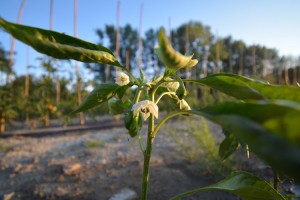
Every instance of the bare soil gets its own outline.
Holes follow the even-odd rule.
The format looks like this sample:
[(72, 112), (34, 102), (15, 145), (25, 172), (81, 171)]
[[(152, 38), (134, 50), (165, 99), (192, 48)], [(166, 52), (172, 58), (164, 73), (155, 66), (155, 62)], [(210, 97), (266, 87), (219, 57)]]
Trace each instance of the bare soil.
[[(0, 154), (0, 194), (5, 195), (14, 192), (15, 194), (12, 199), (19, 200), (64, 200), (68, 199), (77, 200), (106, 200), (122, 188), (129, 188), (133, 190), (140, 196), (143, 163), (143, 157), (137, 139), (130, 139), (124, 128), (118, 126), (101, 130), (86, 130), (79, 133), (74, 129), (65, 134), (49, 134), (45, 137), (23, 136), (18, 136), (3, 138), (0, 139), (0, 146), (8, 148)], [(222, 176), (213, 174), (200, 174), (193, 171), (189, 164), (179, 155), (173, 138), (169, 136), (163, 128), (155, 139), (151, 161), (149, 195), (149, 200), (165, 200), (175, 195), (198, 187), (205, 186), (216, 182), (222, 178)], [(239, 198), (226, 193), (214, 191), (192, 196), (185, 199), (239, 199)], [(217, 137), (221, 138), (219, 127), (210, 123), (209, 126)], [(170, 122), (173, 127), (185, 125), (177, 122)], [(145, 142), (145, 133), (142, 137)], [(265, 165), (261, 165), (264, 171)], [(100, 121), (98, 125), (102, 125)]]

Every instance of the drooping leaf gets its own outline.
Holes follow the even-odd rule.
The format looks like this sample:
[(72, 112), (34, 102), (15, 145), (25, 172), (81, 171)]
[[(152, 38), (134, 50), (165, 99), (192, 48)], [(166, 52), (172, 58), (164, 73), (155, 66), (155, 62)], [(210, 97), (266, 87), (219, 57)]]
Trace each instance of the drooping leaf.
[(298, 87), (291, 86), (287, 85), (273, 85), (265, 82), (252, 79), (237, 75), (231, 74), (227, 74), (228, 76), (233, 77), (242, 81), (246, 83), (251, 87), (258, 91), (258, 92), (262, 94), (268, 99), (279, 99), (300, 102), (300, 88)]
[(200, 188), (190, 191), (184, 193), (171, 198), (171, 200), (178, 200), (182, 198), (193, 194), (211, 190), (220, 190), (228, 192), (239, 196), (246, 200), (284, 200), (285, 198), (273, 188), (270, 184), (263, 180), (247, 172), (236, 172), (231, 175), (223, 180), (215, 184), (206, 187)]
[(258, 123), (267, 130), (284, 138), (293, 144), (300, 145), (300, 130), (294, 127), (299, 127), (300, 115), (300, 104), (294, 102), (286, 101), (263, 101), (249, 102), (245, 103), (235, 102), (229, 102), (218, 105), (205, 108), (202, 111), (211, 115), (224, 115), (222, 114), (241, 116), (249, 119), (254, 121)]
[(123, 68), (121, 64), (117, 60), (117, 59), (110, 50), (100, 45), (98, 45), (81, 40), (77, 38), (53, 31), (50, 31), (38, 28), (27, 26), (11, 23), (7, 21), (0, 17), (0, 25), (4, 30), (12, 35), (12, 36), (30, 46), (39, 52), (53, 57), (59, 59), (71, 59), (80, 61), (85, 62), (92, 62), (105, 64), (109, 64)]
[(235, 136), (227, 131), (225, 131), (225, 138), (221, 143), (219, 147), (219, 155), (223, 161), (224, 160), (228, 158), (228, 157), (238, 149), (239, 145), (240, 145), (238, 140), (237, 140)]
[(164, 64), (166, 67), (166, 73), (169, 74), (173, 73), (182, 68), (187, 68), (195, 66), (198, 62), (196, 59), (192, 59), (193, 56), (185, 56), (174, 50), (171, 45), (167, 37), (163, 28), (161, 28), (158, 34), (158, 38), (159, 46), (155, 47), (155, 50), (159, 58)]
[(273, 85), (259, 81), (237, 75), (231, 74), (214, 74), (216, 75), (211, 75), (201, 79), (193, 80), (186, 80), (184, 81), (199, 83), (211, 87), (229, 95), (235, 97), (239, 99), (248, 100), (269, 99), (276, 99), (289, 100), (293, 101), (300, 102), (300, 89), (295, 87), (289, 86), (285, 86)]
[[(297, 106), (293, 106), (279, 102), (264, 103), (260, 102), (256, 103), (252, 102), (253, 103), (226, 103), (215, 107), (211, 107), (200, 110), (186, 111), (194, 114), (204, 116), (210, 120), (220, 125), (225, 129), (229, 131), (236, 136), (238, 140), (248, 145), (250, 150), (256, 154), (272, 166), (299, 181), (300, 181), (300, 144), (299, 140), (300, 136), (300, 129), (296, 128), (300, 120), (300, 112)], [(282, 132), (275, 129), (278, 127), (286, 130)], [(276, 126), (272, 126), (270, 122), (275, 121)], [(295, 118), (292, 120), (288, 120), (291, 116)]]
[(129, 86), (120, 86), (116, 84), (112, 83), (113, 84), (102, 84), (98, 86), (90, 93), (86, 96), (83, 102), (73, 113), (82, 112), (95, 107), (108, 100), (116, 95), (118, 95), (119, 98), (123, 98), (122, 97), (126, 89), (128, 89)]

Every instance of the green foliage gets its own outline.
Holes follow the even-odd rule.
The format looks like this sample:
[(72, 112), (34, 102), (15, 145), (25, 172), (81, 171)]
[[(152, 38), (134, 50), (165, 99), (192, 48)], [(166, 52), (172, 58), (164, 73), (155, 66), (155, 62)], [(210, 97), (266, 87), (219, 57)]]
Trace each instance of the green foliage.
[[(299, 133), (293, 129), (286, 130), (286, 132), (274, 132), (274, 128), (279, 126), (284, 127), (294, 127), (294, 120), (284, 120), (290, 113), (299, 123), (300, 117), (299, 113), (296, 117), (294, 113), (298, 113), (299, 109), (275, 103), (271, 104), (267, 103), (263, 104), (260, 102), (255, 103), (227, 103), (216, 106), (209, 107), (198, 111), (194, 110), (184, 112), (204, 116), (216, 123), (217, 123), (236, 136), (242, 142), (249, 145), (250, 151), (252, 151), (258, 155), (272, 166), (284, 172), (297, 180), (300, 180), (300, 175), (299, 171), (300, 163), (300, 148), (298, 137), (299, 137)], [(265, 123), (266, 125), (259, 120), (263, 120), (270, 121), (276, 120), (276, 127), (269, 126), (270, 123)], [(265, 111), (265, 107), (271, 107), (273, 115)], [(251, 118), (253, 113), (260, 117), (255, 118)]]
[(243, 103), (237, 102), (235, 103), (229, 102), (211, 107), (204, 108), (202, 111), (212, 116), (220, 115), (241, 116), (257, 123), (265, 129), (270, 132), (281, 137), (291, 143), (300, 146), (300, 138), (299, 131), (296, 129), (299, 118), (300, 114), (300, 104), (294, 102), (286, 101), (280, 100), (282, 101), (262, 101)]
[(259, 200), (263, 199), (276, 200), (284, 200), (285, 198), (278, 192), (267, 182), (253, 175), (246, 172), (235, 172), (230, 176), (219, 182), (210, 186), (205, 187), (186, 192), (170, 199), (174, 200), (178, 200), (189, 195), (210, 190), (221, 190), (229, 192), (239, 196), (246, 200)]
[(5, 153), (11, 150), (12, 148), (13, 147), (0, 143), (0, 153)]
[(189, 82), (193, 82), (203, 84), (223, 92), (231, 96), (241, 99), (246, 100), (257, 99), (277, 99), (290, 100), (300, 102), (300, 92), (299, 88), (288, 86), (281, 86), (273, 85), (259, 81), (232, 74), (215, 74), (202, 79), (192, 80), (186, 80)]
[(7, 120), (9, 120), (16, 117), (18, 114), (16, 111), (16, 103), (14, 100), (14, 93), (10, 87), (6, 86), (0, 86), (0, 100), (1, 98), (0, 105), (0, 118), (3, 117)]
[(221, 143), (219, 149), (219, 155), (223, 161), (224, 160), (228, 158), (228, 157), (236, 151), (240, 144), (239, 143), (239, 142), (234, 135), (229, 133), (230, 132), (224, 131), (225, 137), (225, 138)]
[(96, 45), (58, 32), (41, 29), (12, 23), (8, 22), (1, 18), (0, 19), (0, 24), (4, 29), (6, 31), (12, 35), (17, 39), (29, 45), (39, 52), (59, 59), (72, 59), (84, 62), (93, 62), (107, 64), (111, 64), (122, 68), (121, 64), (117, 60), (116, 58), (110, 50), (100, 45)]
[[(143, 124), (142, 114), (151, 115), (148, 119), (148, 133), (146, 150), (140, 144), (144, 157), (144, 167), (142, 193), (142, 198), (146, 200), (149, 176), (149, 165), (154, 138), (162, 124), (169, 118), (179, 115), (200, 115), (220, 125), (226, 130), (225, 134), (226, 138), (220, 145), (219, 154), (223, 160), (233, 153), (240, 143), (248, 146), (250, 151), (256, 154), (275, 169), (288, 175), (300, 182), (300, 133), (297, 127), (300, 120), (300, 95), (299, 88), (273, 85), (240, 76), (229, 74), (217, 74), (200, 79), (183, 81), (201, 84), (222, 92), (243, 101), (228, 102), (219, 104), (220, 100), (214, 94), (214, 90), (210, 91), (214, 97), (214, 101), (217, 105), (206, 107), (200, 110), (189, 110), (190, 106), (184, 99), (187, 93), (182, 79), (174, 73), (178, 70), (195, 66), (198, 61), (190, 56), (185, 56), (176, 51), (173, 48), (166, 35), (164, 29), (160, 29), (158, 33), (159, 46), (155, 49), (159, 59), (166, 67), (164, 77), (153, 79), (151, 83), (146, 83), (146, 79), (141, 71), (142, 78), (138, 79), (120, 64), (110, 50), (100, 45), (96, 45), (61, 33), (10, 23), (0, 17), (0, 26), (14, 37), (31, 46), (40, 52), (59, 59), (72, 59), (87, 62), (92, 62), (120, 67), (127, 71), (134, 81), (122, 87), (115, 83), (98, 85), (91, 93), (87, 95), (84, 101), (74, 112), (81, 112), (95, 107), (109, 100), (111, 114), (124, 113), (125, 126), (132, 137), (138, 136)], [(194, 193), (214, 189), (224, 190), (241, 196), (247, 199), (285, 199), (268, 184), (254, 176), (244, 172), (239, 172), (214, 185), (198, 189), (176, 197), (175, 199)], [(244, 67), (244, 54), (246, 47), (242, 41), (231, 41), (231, 37), (226, 39), (222, 46), (222, 50), (227, 48), (232, 52), (240, 56), (234, 61), (239, 65), (231, 66), (232, 59), (228, 59), (229, 71), (234, 71), (238, 67), (239, 72), (243, 75)], [(52, 107), (53, 83), (49, 76), (43, 78), (39, 87), (39, 92), (37, 96), (44, 97), (37, 104), (36, 109), (48, 116), (50, 109), (47, 110), (49, 103)], [(155, 126), (153, 113), (158, 114), (156, 105), (165, 94), (177, 106), (176, 111), (168, 115)], [(206, 154), (217, 157), (218, 152), (212, 139), (206, 128), (201, 135), (194, 131), (194, 137), (206, 150)], [(208, 29), (199, 24), (191, 23), (184, 27), (187, 34), (190, 28), (196, 32), (203, 33), (202, 42), (206, 45), (212, 41), (211, 35)], [(124, 103), (122, 98), (127, 89), (134, 85), (138, 85), (131, 105)], [(140, 106), (139, 101), (152, 102), (152, 110), (147, 107), (135, 108), (139, 111), (134, 115), (131, 109), (134, 105)], [(116, 30), (111, 26), (107, 32), (112, 40)], [(2, 103), (1, 112), (9, 113), (9, 107)], [(129, 35), (133, 32), (128, 26), (125, 33)], [(99, 32), (99, 36), (103, 39), (103, 34)], [(46, 68), (50, 70), (49, 65), (45, 65)], [(181, 37), (184, 30), (181, 28)], [(111, 99), (118, 96), (117, 100)], [(204, 54), (208, 53), (204, 48)], [(272, 55), (276, 58), (276, 52)], [(8, 102), (12, 101), (7, 97)]]
[[(168, 125), (166, 132), (172, 136), (177, 144), (176, 149), (181, 156), (187, 161), (192, 164), (190, 169), (195, 173), (219, 175), (223, 175), (227, 169), (230, 163), (223, 163), (218, 155), (218, 151), (216, 139), (213, 135), (213, 130), (210, 129), (207, 122), (203, 117), (197, 118), (191, 118), (184, 120), (183, 118), (179, 117), (174, 124), (172, 121), (172, 125)], [(178, 126), (172, 126), (175, 124), (180, 124), (179, 128)], [(201, 123), (198, 122), (200, 118)]]
[(91, 149), (92, 148), (103, 147), (104, 146), (103, 142), (96, 140), (90, 140), (86, 142), (86, 147)]
[(73, 113), (85, 111), (92, 108), (97, 106), (106, 101), (107, 101), (116, 95), (118, 95), (119, 98), (122, 98), (124, 94), (128, 88), (128, 86), (120, 86), (114, 83), (110, 84), (102, 84), (96, 87), (91, 93), (86, 96), (83, 102), (77, 109), (73, 111)]

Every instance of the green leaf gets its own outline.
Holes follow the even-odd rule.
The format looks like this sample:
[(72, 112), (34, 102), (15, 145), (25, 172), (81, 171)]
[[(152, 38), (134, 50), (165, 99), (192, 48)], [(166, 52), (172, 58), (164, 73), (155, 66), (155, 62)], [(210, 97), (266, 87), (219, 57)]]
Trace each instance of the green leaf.
[(300, 146), (300, 130), (294, 127), (298, 127), (300, 119), (300, 104), (288, 101), (263, 101), (249, 102), (245, 103), (235, 102), (229, 102), (218, 105), (205, 108), (202, 111), (208, 114), (213, 115), (230, 115), (241, 116), (245, 118), (249, 119), (258, 123), (267, 130), (283, 138), (293, 144)]
[(155, 47), (155, 50), (159, 58), (164, 64), (166, 67), (166, 74), (169, 75), (173, 73), (182, 68), (186, 68), (195, 66), (198, 62), (196, 59), (192, 59), (193, 56), (185, 56), (174, 50), (171, 45), (167, 37), (163, 28), (161, 28), (158, 34), (158, 38), (159, 46)]
[(54, 31), (50, 31), (38, 28), (27, 26), (11, 23), (7, 21), (0, 17), (0, 25), (5, 31), (9, 33), (17, 39), (21, 41), (30, 46), (39, 52), (58, 59), (71, 59), (80, 61), (85, 62), (93, 62), (97, 63), (108, 64), (124, 68), (117, 60), (117, 59), (110, 50), (102, 46), (91, 43), (60, 33)]
[(108, 105), (110, 114), (115, 115), (124, 113), (125, 110), (131, 105), (131, 101), (130, 100), (126, 100), (124, 103), (121, 99), (112, 98), (108, 100)]
[(260, 81), (232, 74), (227, 74), (228, 76), (233, 77), (242, 81), (246, 83), (251, 87), (253, 88), (263, 95), (268, 99), (279, 99), (300, 102), (300, 88), (298, 87), (291, 86), (287, 85), (274, 85)]
[(241, 99), (245, 100), (272, 99), (278, 99), (295, 101), (300, 102), (300, 89), (295, 87), (287, 86), (272, 85), (264, 82), (251, 79), (236, 75), (232, 74), (214, 74), (216, 75), (211, 75), (201, 79), (193, 80), (183, 80), (189, 82), (193, 82), (202, 84), (211, 87), (231, 96)]
[(89, 109), (93, 108), (108, 100), (116, 95), (121, 99), (124, 94), (124, 93), (128, 87), (129, 86), (120, 86), (116, 84), (112, 83), (113, 84), (102, 84), (98, 86), (90, 93), (86, 96), (82, 104), (74, 111), (72, 113), (82, 112)]
[(239, 142), (234, 135), (226, 131), (225, 132), (225, 138), (221, 143), (219, 147), (219, 155), (223, 161), (226, 159), (237, 150), (240, 144), (239, 143)]
[[(209, 107), (202, 110), (193, 110), (189, 113), (204, 116), (210, 120), (221, 125), (225, 129), (229, 131), (237, 137), (239, 141), (249, 146), (249, 149), (272, 166), (299, 181), (300, 181), (300, 133), (300, 129), (297, 128), (300, 120), (300, 113), (299, 104), (288, 102), (278, 101), (280, 102), (262, 102), (245, 103), (226, 103), (213, 107)], [(293, 119), (289, 119), (292, 115)]]
[(228, 192), (239, 196), (246, 200), (284, 200), (285, 198), (273, 188), (270, 184), (263, 180), (249, 173), (245, 172), (235, 172), (230, 176), (219, 182), (210, 186), (200, 188), (190, 191), (184, 193), (171, 198), (171, 200), (177, 200), (190, 195), (201, 192), (212, 190), (220, 190)]

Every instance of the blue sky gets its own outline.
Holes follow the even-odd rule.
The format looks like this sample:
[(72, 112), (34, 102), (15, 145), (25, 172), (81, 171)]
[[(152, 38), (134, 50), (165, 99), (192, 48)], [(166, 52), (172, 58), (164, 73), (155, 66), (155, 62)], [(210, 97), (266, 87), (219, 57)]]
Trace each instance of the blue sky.
[[(139, 23), (140, 7), (142, 3), (144, 4), (143, 27), (143, 31), (153, 28), (159, 28), (161, 25), (168, 29), (168, 19), (171, 18), (171, 26), (174, 28), (190, 20), (199, 21), (211, 27), (212, 32), (221, 37), (232, 35), (234, 39), (241, 39), (248, 44), (261, 44), (278, 50), (281, 55), (291, 55), (296, 56), (300, 55), (300, 0), (225, 0), (188, 0), (184, 1), (176, 0), (121, 0), (120, 24), (121, 26), (129, 23), (134, 27), (138, 29)], [(117, 0), (78, 0), (79, 9), (78, 12), (78, 37), (91, 42), (97, 42), (97, 37), (94, 31), (98, 28), (102, 28), (107, 24), (116, 24), (116, 20)], [(25, 6), (21, 22), (23, 24), (49, 29), (49, 20), (50, 0), (26, 0)], [(68, 34), (73, 35), (73, 0), (54, 0), (54, 30)], [(16, 22), (21, 0), (0, 0), (0, 16), (9, 21)], [(18, 41), (15, 48), (16, 52), (14, 70), (19, 74), (24, 74), (26, 71), (26, 46)], [(2, 31), (0, 31), (0, 41), (6, 50), (9, 50), (10, 44), (10, 36)], [(31, 49), (30, 52), (30, 64), (37, 65), (36, 57), (40, 55)]]

